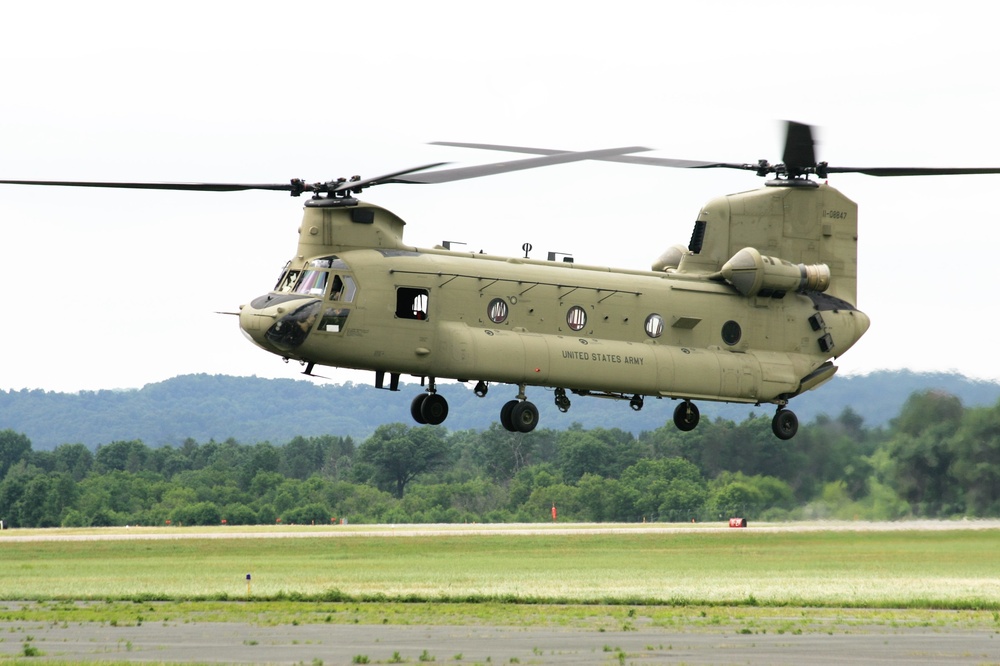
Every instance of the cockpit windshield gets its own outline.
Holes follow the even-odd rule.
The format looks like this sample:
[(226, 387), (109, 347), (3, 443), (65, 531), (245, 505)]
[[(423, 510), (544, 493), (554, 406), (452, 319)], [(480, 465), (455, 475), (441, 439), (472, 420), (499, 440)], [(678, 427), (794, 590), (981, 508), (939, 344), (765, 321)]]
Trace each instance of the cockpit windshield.
[[(339, 300), (353, 300), (354, 285), (353, 280), (348, 277), (341, 278), (338, 273), (342, 274), (348, 270), (348, 266), (342, 260), (335, 256), (331, 256), (311, 260), (301, 269), (291, 269), (287, 263), (275, 288), (275, 292), (319, 296), (330, 294), (332, 298), (337, 298), (332, 294), (339, 293), (343, 294)], [(333, 289), (328, 291), (328, 286), (332, 280), (334, 284)]]
[(302, 273), (294, 289), (294, 293), (312, 295), (323, 295), (326, 289), (327, 282), (329, 275), (329, 270), (333, 257), (311, 260), (305, 269)]

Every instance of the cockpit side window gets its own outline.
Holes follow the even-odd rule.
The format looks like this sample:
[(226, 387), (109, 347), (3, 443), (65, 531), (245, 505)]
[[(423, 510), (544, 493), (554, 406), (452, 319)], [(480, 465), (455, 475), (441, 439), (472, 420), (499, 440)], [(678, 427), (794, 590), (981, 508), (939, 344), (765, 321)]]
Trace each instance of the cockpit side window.
[(336, 301), (353, 302), (356, 290), (356, 285), (352, 277), (348, 275), (334, 275), (330, 294), (330, 300)]
[(300, 270), (289, 270), (284, 272), (275, 288), (275, 292), (287, 293), (291, 293), (298, 280), (300, 274)]

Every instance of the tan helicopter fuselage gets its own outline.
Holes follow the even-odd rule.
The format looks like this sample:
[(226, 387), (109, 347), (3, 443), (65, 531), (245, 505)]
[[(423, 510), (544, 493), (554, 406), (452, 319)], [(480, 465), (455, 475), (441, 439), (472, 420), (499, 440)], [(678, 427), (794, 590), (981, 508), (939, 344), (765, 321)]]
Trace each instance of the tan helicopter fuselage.
[(831, 360), (849, 349), (869, 327), (869, 319), (856, 308), (857, 206), (831, 187), (770, 187), (715, 199), (701, 210), (692, 247), (671, 250), (649, 272), (406, 246), (402, 241), (404, 222), (386, 209), (364, 203), (348, 205), (313, 200), (305, 208), (298, 249), (275, 290), (241, 308), (240, 327), (257, 345), (280, 356), (314, 364), (426, 377), (562, 388), (581, 392), (778, 404), (831, 378), (836, 369)]

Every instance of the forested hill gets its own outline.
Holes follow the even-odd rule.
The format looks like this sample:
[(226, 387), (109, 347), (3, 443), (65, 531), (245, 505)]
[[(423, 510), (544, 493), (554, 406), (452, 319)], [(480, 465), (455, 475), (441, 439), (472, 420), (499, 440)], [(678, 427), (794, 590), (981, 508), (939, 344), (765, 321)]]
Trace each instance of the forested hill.
[[(27, 434), (35, 450), (50, 450), (63, 443), (82, 443), (91, 447), (120, 440), (141, 440), (150, 446), (179, 445), (188, 437), (200, 442), (233, 438), (242, 444), (268, 441), (280, 445), (295, 436), (337, 435), (365, 439), (381, 424), (395, 422), (412, 423), (408, 405), (421, 388), (417, 384), (401, 385), (401, 392), (378, 390), (372, 386), (319, 384), (303, 380), (201, 375), (186, 375), (133, 390), (111, 390), (60, 393), (37, 390), (0, 391), (0, 428)], [(934, 389), (957, 396), (966, 407), (991, 406), (1000, 399), (1000, 384), (972, 380), (956, 374), (885, 371), (863, 376), (838, 376), (822, 388), (794, 399), (791, 405), (804, 425), (822, 413), (836, 418), (847, 406), (863, 418), (867, 427), (883, 426), (896, 416), (912, 392)], [(561, 430), (576, 422), (587, 428), (618, 428), (635, 433), (653, 430), (671, 421), (674, 401), (647, 398), (643, 410), (634, 412), (627, 402), (570, 396), (574, 404), (568, 413), (560, 413), (553, 404), (551, 391), (529, 388), (529, 395), (541, 412), (540, 427)], [(516, 395), (514, 386), (494, 385), (485, 399), (476, 398), (469, 385), (441, 384), (438, 389), (449, 401), (450, 413), (444, 425), (450, 430), (485, 429), (497, 419), (502, 404)], [(751, 414), (772, 414), (774, 406), (723, 405), (701, 401), (702, 418), (741, 421)]]

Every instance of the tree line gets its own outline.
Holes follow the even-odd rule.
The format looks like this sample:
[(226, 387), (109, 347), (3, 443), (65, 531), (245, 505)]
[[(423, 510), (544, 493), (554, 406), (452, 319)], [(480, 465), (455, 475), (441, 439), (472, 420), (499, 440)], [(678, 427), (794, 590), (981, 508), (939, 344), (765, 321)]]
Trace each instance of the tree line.
[(740, 422), (719, 418), (684, 434), (671, 424), (635, 435), (616, 428), (539, 429), (531, 433), (511, 433), (496, 424), (483, 431), (388, 423), (359, 443), (347, 435), (296, 437), (285, 443), (187, 440), (180, 446), (151, 447), (138, 440), (114, 441), (92, 449), (80, 443), (65, 443), (49, 451), (35, 451), (25, 434), (0, 430), (0, 519), (9, 527), (148, 525), (291, 524), (461, 522), (534, 522), (550, 520), (556, 506), (559, 520), (634, 522), (649, 521), (788, 520), (825, 518), (889, 520), (907, 517), (1000, 516), (1000, 406), (967, 408), (954, 395), (933, 391), (912, 393), (897, 417), (885, 427), (867, 428), (859, 414), (847, 407), (837, 417), (821, 416), (801, 428), (794, 440), (780, 441), (771, 434), (769, 417), (751, 415)]

